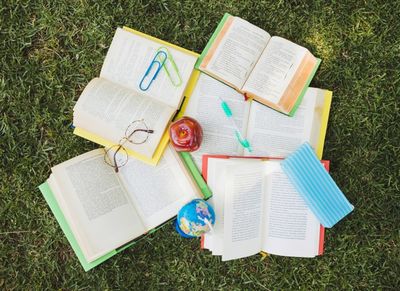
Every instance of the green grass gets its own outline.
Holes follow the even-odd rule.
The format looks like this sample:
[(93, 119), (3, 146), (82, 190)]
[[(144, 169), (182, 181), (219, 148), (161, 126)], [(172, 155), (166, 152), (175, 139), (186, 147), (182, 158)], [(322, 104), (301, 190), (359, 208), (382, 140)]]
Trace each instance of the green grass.
[[(68, 289), (188, 289), (301, 289), (397, 289), (400, 285), (400, 182), (400, 132), (399, 128), (400, 70), (400, 1), (331, 1), (233, 1), (108, 1), (9, 1), (0, 2), (0, 194), (0, 289)], [(50, 175), (50, 167), (98, 146), (73, 135), (68, 127), (71, 122), (73, 106), (86, 84), (98, 74), (116, 27), (125, 25), (200, 53), (225, 11), (248, 20), (274, 35), (282, 36), (310, 49), (312, 53), (322, 59), (322, 64), (310, 85), (333, 90), (334, 95), (325, 147), (324, 158), (332, 161), (331, 174), (355, 207), (354, 212), (332, 229), (327, 229), (325, 255), (315, 259), (301, 259), (272, 256), (263, 260), (258, 256), (224, 263), (199, 248), (199, 241), (180, 238), (169, 224), (134, 246), (87, 273), (83, 271), (37, 187)]]

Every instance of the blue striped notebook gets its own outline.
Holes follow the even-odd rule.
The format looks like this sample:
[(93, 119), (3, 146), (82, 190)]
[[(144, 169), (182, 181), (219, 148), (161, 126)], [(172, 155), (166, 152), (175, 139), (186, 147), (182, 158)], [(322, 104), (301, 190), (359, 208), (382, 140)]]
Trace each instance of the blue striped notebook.
[(284, 160), (281, 165), (283, 170), (287, 175), (308, 206), (323, 226), (329, 228), (333, 226), (339, 221), (352, 211), (354, 207), (347, 199), (329, 174), (325, 169), (315, 154), (309, 143), (306, 142)]

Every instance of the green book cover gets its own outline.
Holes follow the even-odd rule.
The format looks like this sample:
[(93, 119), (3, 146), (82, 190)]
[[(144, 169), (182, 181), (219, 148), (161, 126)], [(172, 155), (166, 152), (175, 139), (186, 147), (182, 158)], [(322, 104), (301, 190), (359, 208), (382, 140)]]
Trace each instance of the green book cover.
[(202, 193), (204, 197), (204, 199), (209, 199), (212, 195), (212, 194), (211, 190), (205, 181), (199, 170), (193, 160), (189, 152), (180, 152), (180, 156), (181, 156), (188, 169), (198, 186)]
[(78, 259), (85, 271), (87, 271), (91, 269), (105, 261), (117, 253), (116, 249), (110, 252), (92, 262), (88, 262), (85, 258), (83, 253), (71, 230), (54, 196), (54, 195), (47, 182), (45, 182), (39, 186), (39, 188), (51, 210), (70, 244), (76, 255)]
[[(39, 186), (39, 190), (40, 190), (61, 228), (77, 257), (84, 270), (88, 271), (93, 268), (102, 263), (116, 254), (124, 250), (133, 245), (145, 237), (146, 235), (154, 232), (166, 224), (169, 220), (139, 237), (124, 245), (115, 250), (114, 250), (91, 262), (87, 261), (64, 215), (63, 214), (53, 193), (47, 182), (45, 182)], [(180, 153), (181, 156), (188, 170), (189, 170), (202, 193), (205, 199), (211, 198), (211, 191), (201, 175), (189, 153)]]
[[(307, 80), (305, 85), (301, 92), (292, 109), (289, 113), (287, 113), (280, 111), (275, 108), (269, 107), (271, 109), (276, 111), (277, 112), (284, 114), (288, 116), (293, 117), (299, 106), (300, 105), (303, 98), (317, 70), (318, 69), (321, 62), (321, 59), (317, 58), (317, 62), (312, 72)], [(264, 104), (256, 100), (253, 100), (253, 102), (255, 101), (261, 104)]]
[[(225, 13), (222, 19), (219, 23), (216, 29), (212, 35), (206, 46), (202, 52), (195, 65), (196, 69), (200, 70), (200, 66), (212, 45), (224, 26), (227, 20), (231, 16), (229, 13)], [(294, 116), (294, 115), (302, 101), (304, 95), (319, 66), (322, 60), (317, 58), (317, 62), (305, 85), (290, 112), (286, 113), (274, 108), (273, 109), (286, 115), (290, 116)]]
[(45, 182), (38, 187), (44, 197), (52, 212), (71, 246), (80, 263), (85, 271), (88, 271), (102, 263), (107, 260), (113, 256), (135, 244), (146, 237), (149, 234), (153, 233), (162, 227), (175, 218), (175, 216), (159, 226), (151, 230), (139, 237), (123, 245), (115, 250), (113, 250), (99, 258), (89, 263), (85, 258), (83, 253), (77, 241), (56, 200), (52, 191), (47, 182)]
[(287, 115), (291, 116), (295, 116), (294, 115), (298, 108), (311, 82), (311, 81), (316, 73), (317, 69), (318, 69), (321, 62), (321, 59), (317, 58), (317, 62), (312, 72), (307, 80), (305, 85), (300, 94), (295, 104), (292, 109)]
[(195, 65), (195, 68), (198, 69), (204, 58), (207, 55), (208, 51), (210, 48), (223, 27), (227, 19), (231, 16), (229, 13), (225, 13), (222, 19), (219, 23), (216, 29), (212, 35), (206, 46), (202, 52)]

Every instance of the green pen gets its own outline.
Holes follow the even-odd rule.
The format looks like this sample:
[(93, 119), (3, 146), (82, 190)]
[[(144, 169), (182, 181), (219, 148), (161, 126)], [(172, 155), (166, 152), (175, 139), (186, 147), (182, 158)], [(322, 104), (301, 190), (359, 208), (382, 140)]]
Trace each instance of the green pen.
[(232, 126), (234, 127), (234, 132), (237, 139), (242, 146), (250, 152), (252, 152), (252, 149), (250, 144), (248, 140), (243, 137), (233, 118), (232, 112), (228, 105), (222, 98), (218, 96), (218, 97), (221, 102), (221, 106), (225, 114), (230, 121)]

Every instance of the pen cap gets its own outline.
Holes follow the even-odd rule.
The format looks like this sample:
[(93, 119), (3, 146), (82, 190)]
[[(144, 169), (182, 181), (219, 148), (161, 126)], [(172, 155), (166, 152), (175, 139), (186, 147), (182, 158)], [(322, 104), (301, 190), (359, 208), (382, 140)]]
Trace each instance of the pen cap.
[(231, 117), (232, 117), (232, 113), (228, 105), (225, 101), (222, 101), (221, 104), (221, 106), (224, 111), (226, 115), (226, 116)]

